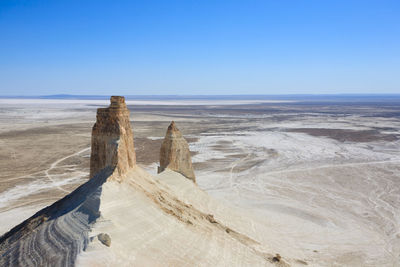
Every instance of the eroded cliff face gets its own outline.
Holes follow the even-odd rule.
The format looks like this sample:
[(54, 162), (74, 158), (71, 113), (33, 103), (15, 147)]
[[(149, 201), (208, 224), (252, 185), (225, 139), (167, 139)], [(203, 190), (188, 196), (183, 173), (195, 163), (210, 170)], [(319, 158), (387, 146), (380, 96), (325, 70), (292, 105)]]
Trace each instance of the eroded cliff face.
[(167, 168), (182, 174), (184, 176), (194, 182), (196, 182), (194, 171), (192, 165), (191, 157), (189, 147), (187, 141), (183, 137), (181, 133), (176, 126), (174, 121), (172, 121), (168, 128), (163, 142), (161, 147), (160, 154), (160, 166), (158, 170), (158, 174)]
[(134, 144), (133, 133), (130, 125), (129, 116), (129, 111), (126, 105), (124, 97), (118, 96), (112, 96), (110, 100), (112, 104), (107, 108), (98, 108), (97, 113), (96, 122), (93, 127), (92, 132), (91, 157), (90, 160), (90, 177), (92, 177), (106, 167), (110, 167), (115, 168), (115, 172), (117, 172), (118, 176), (123, 177), (128, 171), (130, 169), (134, 167), (136, 163), (136, 156), (134, 148)]

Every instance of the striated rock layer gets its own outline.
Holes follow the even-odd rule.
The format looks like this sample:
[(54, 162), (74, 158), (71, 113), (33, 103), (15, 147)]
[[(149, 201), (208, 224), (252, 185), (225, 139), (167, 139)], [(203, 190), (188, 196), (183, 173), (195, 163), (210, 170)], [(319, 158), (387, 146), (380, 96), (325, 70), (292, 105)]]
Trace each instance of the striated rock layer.
[(0, 237), (0, 266), (73, 266), (77, 256), (80, 252), (86, 248), (90, 240), (89, 235), (90, 230), (100, 215), (100, 196), (102, 192), (102, 186), (114, 170), (110, 168), (105, 168), (86, 183), (81, 186), (60, 200), (38, 212)]
[(97, 118), (92, 130), (91, 158), (90, 159), (90, 177), (92, 177), (107, 166), (114, 167), (119, 176), (124, 176), (130, 168), (132, 168), (136, 163), (136, 157), (134, 147), (133, 133), (130, 125), (129, 116), (129, 111), (126, 106), (124, 97), (120, 96), (112, 96), (110, 100), (112, 104), (107, 108), (99, 108), (97, 111)]
[(160, 154), (160, 166), (157, 173), (163, 172), (167, 168), (171, 170), (175, 171), (181, 174), (194, 182), (196, 182), (194, 171), (192, 165), (191, 157), (189, 147), (187, 141), (183, 137), (181, 133), (176, 126), (174, 121), (172, 121), (168, 128), (163, 142), (161, 147)]

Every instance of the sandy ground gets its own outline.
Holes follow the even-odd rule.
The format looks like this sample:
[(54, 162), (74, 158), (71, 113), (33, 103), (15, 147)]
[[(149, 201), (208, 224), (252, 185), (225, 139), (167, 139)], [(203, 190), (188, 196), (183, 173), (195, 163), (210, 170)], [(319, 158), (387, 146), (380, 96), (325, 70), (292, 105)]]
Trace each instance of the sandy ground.
[[(321, 265), (334, 266), (394, 266), (400, 263), (400, 103), (311, 103), (253, 103), (202, 105), (136, 105), (130, 107), (139, 165), (155, 175), (160, 143), (170, 121), (175, 120), (177, 125), (190, 142), (197, 179), (199, 186), (219, 201), (247, 210), (271, 231), (268, 237), (275, 247), (285, 247), (299, 258)], [(2, 219), (0, 234), (5, 232), (23, 219), (71, 191), (87, 179), (90, 148), (90, 131), (95, 119), (95, 111), (102, 103), (59, 103), (45, 102), (35, 103), (3, 102), (0, 106), (0, 215)], [(149, 151), (145, 155), (139, 151)]]

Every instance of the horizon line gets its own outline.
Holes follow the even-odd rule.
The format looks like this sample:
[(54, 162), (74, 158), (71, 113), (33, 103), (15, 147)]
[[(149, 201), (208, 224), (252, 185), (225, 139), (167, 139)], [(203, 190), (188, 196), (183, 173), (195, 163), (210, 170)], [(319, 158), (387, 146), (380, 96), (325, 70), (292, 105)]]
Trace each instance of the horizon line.
[(302, 93), (270, 94), (124, 94), (64, 94), (55, 94), (33, 95), (0, 95), (0, 98), (21, 98), (25, 97), (30, 98), (46, 98), (53, 97), (57, 98), (62, 97), (107, 97), (114, 96), (137, 97), (151, 97), (155, 96), (170, 97), (206, 97), (235, 96), (269, 96), (273, 97), (280, 96), (400, 96), (400, 93)]

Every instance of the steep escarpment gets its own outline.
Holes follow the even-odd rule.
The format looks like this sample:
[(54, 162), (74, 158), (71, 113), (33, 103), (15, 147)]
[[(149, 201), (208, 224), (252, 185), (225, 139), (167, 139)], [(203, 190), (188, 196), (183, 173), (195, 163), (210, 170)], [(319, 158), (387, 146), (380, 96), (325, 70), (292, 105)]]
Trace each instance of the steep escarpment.
[(91, 178), (83, 185), (52, 205), (38, 212), (33, 216), (15, 227), (0, 238), (0, 266), (169, 266), (264, 266), (268, 265), (287, 266), (288, 257), (276, 255), (282, 251), (275, 251), (265, 245), (269, 235), (264, 224), (213, 200), (195, 184), (195, 178), (191, 162), (189, 146), (173, 122), (169, 127), (161, 151), (160, 160), (162, 171), (159, 175), (153, 176), (136, 166), (132, 132), (129, 123), (129, 112), (126, 107), (123, 97), (112, 97), (110, 107), (98, 110), (97, 119), (92, 134)]
[(92, 140), (90, 164), (90, 177), (93, 177), (97, 173), (107, 166), (114, 167), (117, 173), (117, 176), (123, 177), (128, 171), (130, 169), (134, 167), (136, 163), (136, 157), (134, 148), (133, 133), (130, 125), (129, 116), (129, 111), (126, 106), (124, 97), (118, 96), (112, 96), (110, 106), (106, 108), (99, 108), (97, 111), (97, 118), (92, 130)]
[(163, 142), (161, 147), (160, 154), (160, 166), (158, 170), (158, 174), (162, 172), (167, 168), (171, 170), (175, 171), (181, 174), (196, 183), (196, 180), (192, 164), (190, 152), (189, 147), (187, 141), (183, 137), (181, 133), (176, 126), (175, 122), (173, 120), (168, 128)]

